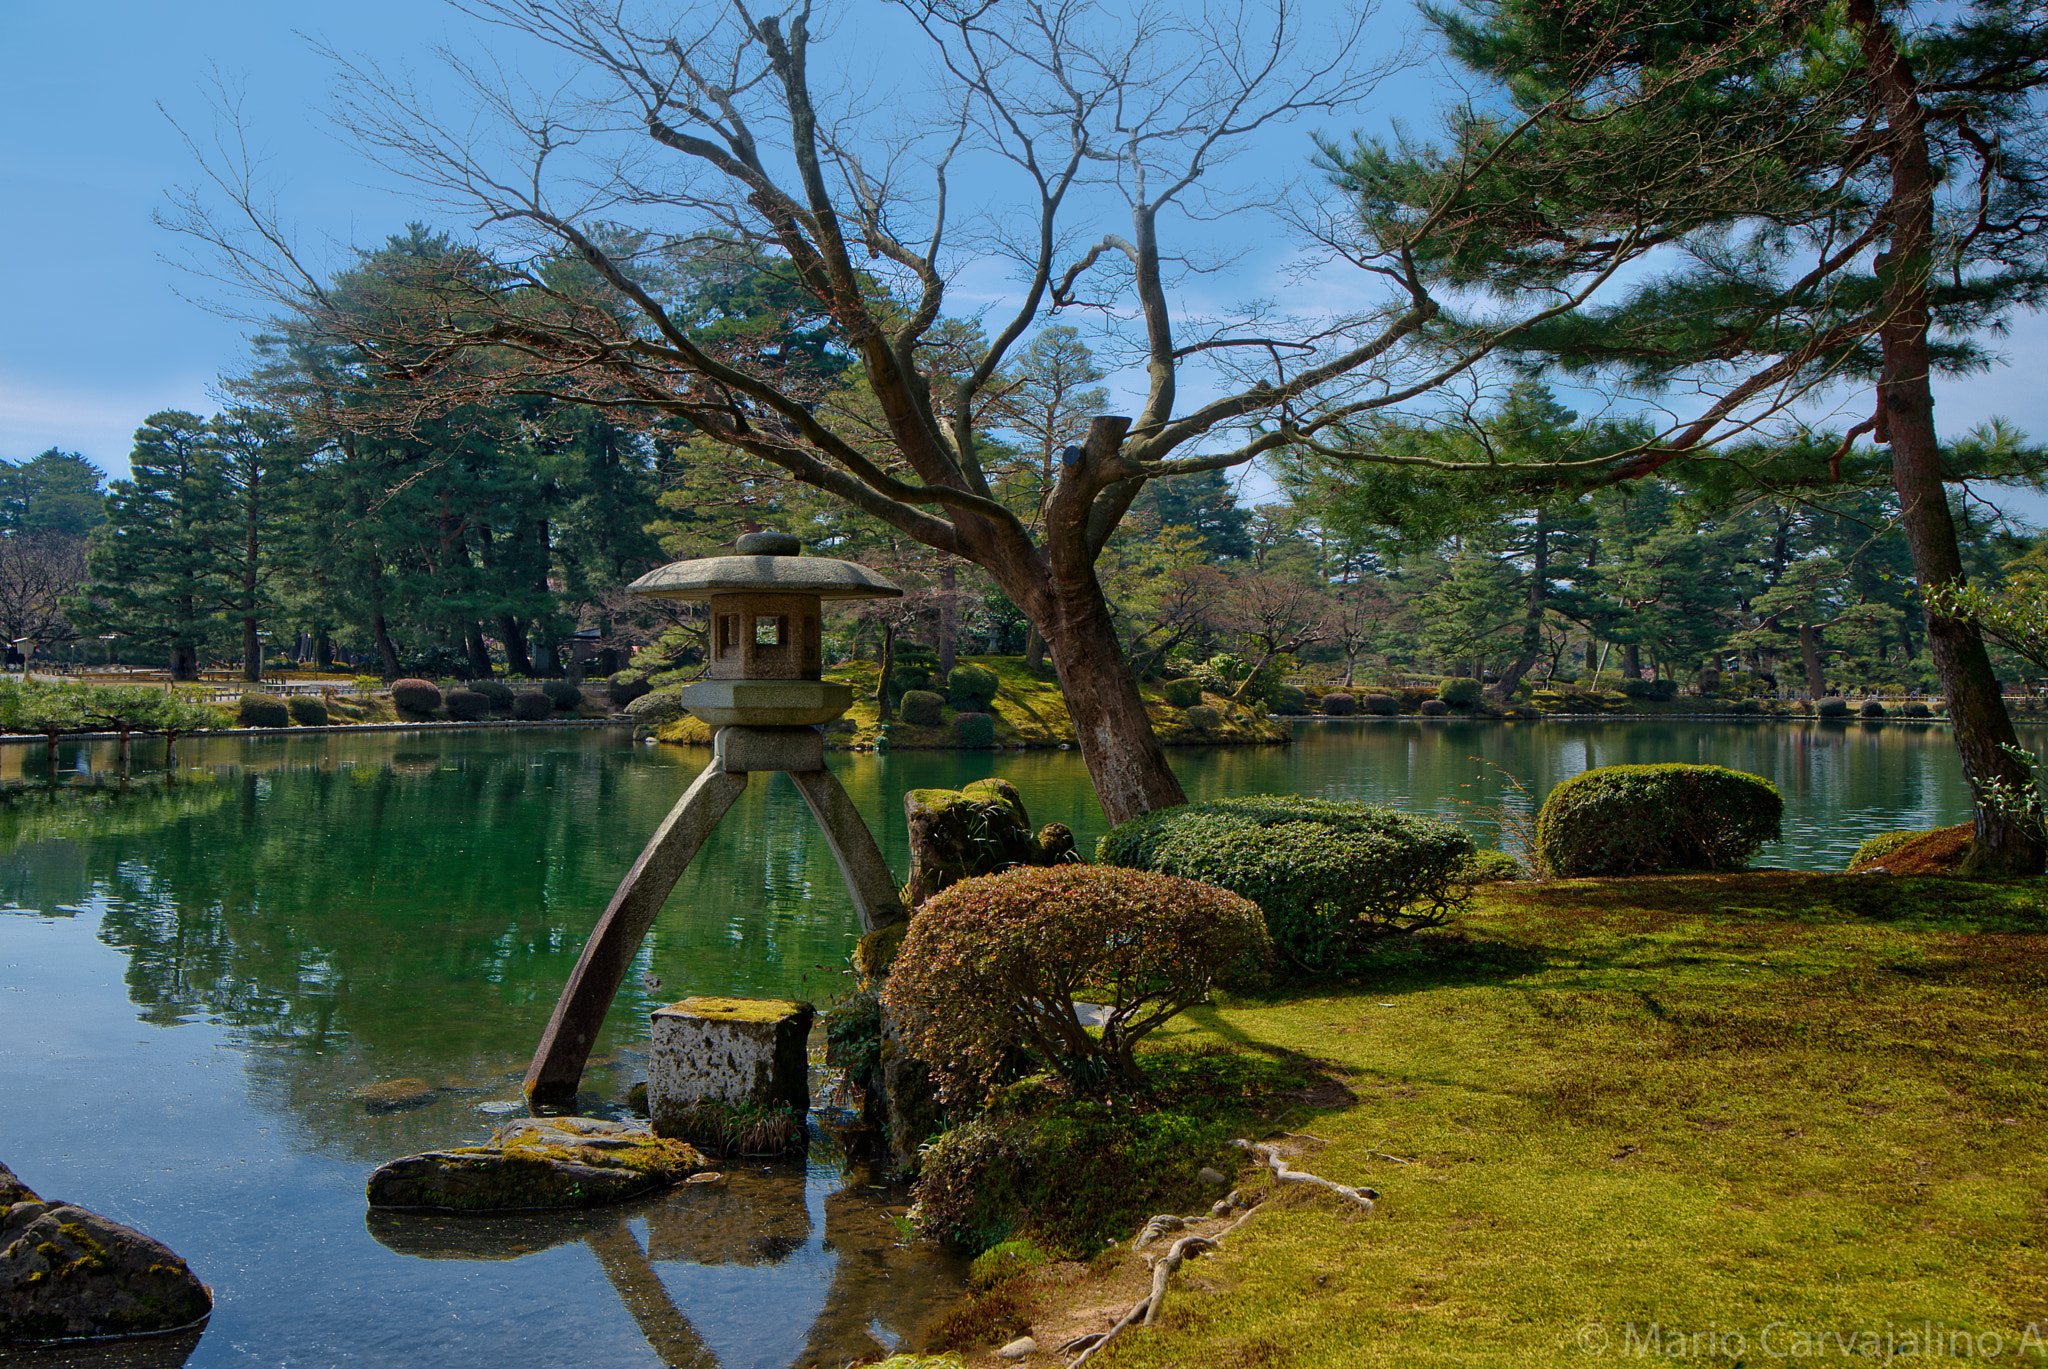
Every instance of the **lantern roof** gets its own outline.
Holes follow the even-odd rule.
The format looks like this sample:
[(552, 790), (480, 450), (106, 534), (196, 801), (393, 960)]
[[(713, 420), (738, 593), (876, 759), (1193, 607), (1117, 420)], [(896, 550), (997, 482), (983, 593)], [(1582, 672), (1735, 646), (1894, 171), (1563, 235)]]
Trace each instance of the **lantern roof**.
[(856, 563), (831, 558), (803, 556), (800, 539), (784, 533), (764, 531), (742, 535), (734, 544), (734, 554), (673, 562), (648, 572), (627, 586), (628, 592), (647, 596), (689, 600), (734, 593), (775, 593), (816, 595), (823, 599), (873, 599), (901, 597), (904, 592), (891, 581)]

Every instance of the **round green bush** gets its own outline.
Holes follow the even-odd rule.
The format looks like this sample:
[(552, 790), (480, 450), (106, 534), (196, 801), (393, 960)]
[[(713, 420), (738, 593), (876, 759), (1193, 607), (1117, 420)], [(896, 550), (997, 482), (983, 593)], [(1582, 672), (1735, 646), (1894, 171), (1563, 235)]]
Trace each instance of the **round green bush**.
[(515, 691), (501, 680), (479, 680), (471, 683), (469, 688), (485, 697), (491, 709), (495, 711), (510, 711)]
[(1474, 884), (1512, 881), (1521, 879), (1524, 873), (1522, 862), (1506, 852), (1488, 849), (1479, 851), (1465, 861), (1460, 869), (1460, 878)]
[(271, 728), (289, 727), (292, 721), (286, 700), (276, 695), (251, 692), (241, 696), (237, 712), (236, 725), (242, 727)]
[(1902, 710), (1904, 716), (1916, 719), (1926, 719), (1933, 716), (1932, 711), (1926, 703), (1919, 701), (1914, 701), (1906, 704)]
[(488, 716), (490, 709), (490, 700), (480, 691), (464, 688), (450, 691), (445, 697), (445, 707), (449, 718), (458, 721), (478, 721)]
[(984, 749), (995, 745), (995, 727), (993, 717), (987, 713), (977, 712), (964, 712), (956, 715), (953, 724), (953, 736), (956, 746), (972, 749)]
[(1537, 854), (1546, 873), (1561, 877), (1620, 875), (1653, 871), (1736, 869), (1764, 843), (1779, 838), (1783, 801), (1767, 780), (1720, 767), (1684, 764), (1606, 766), (1589, 770), (1552, 788), (1537, 816)]
[(1699, 692), (1704, 696), (1709, 696), (1718, 692), (1722, 684), (1722, 673), (1717, 667), (1707, 667), (1700, 670), (1697, 677)]
[[(1186, 879), (1115, 867), (1063, 864), (1023, 868), (957, 881), (926, 902), (911, 921), (880, 994), (882, 1008), (893, 1016), (905, 1049), (931, 1066), (944, 1098), (981, 1102), (1026, 1049), (1080, 1090), (1095, 1093), (1114, 1080), (1139, 1081), (1133, 1048), (1145, 1034), (1207, 997), (1213, 980), (1227, 969), (1260, 959), (1269, 946), (1259, 909), (1234, 893)], [(1085, 989), (1091, 1001), (1108, 1005), (1095, 1033), (1075, 1030), (1073, 999)]]
[(1358, 712), (1358, 700), (1351, 694), (1339, 692), (1324, 695), (1321, 704), (1323, 713), (1327, 716), (1350, 716)]
[(1210, 732), (1219, 727), (1222, 721), (1222, 714), (1217, 708), (1207, 705), (1197, 705), (1187, 709), (1185, 716), (1188, 727), (1197, 732)]
[(1816, 708), (1817, 715), (1822, 718), (1838, 719), (1848, 716), (1850, 709), (1846, 701), (1839, 698), (1828, 698), (1820, 701)]
[(610, 703), (615, 707), (622, 709), (635, 700), (651, 692), (651, 687), (642, 671), (624, 670), (611, 675), (607, 682), (607, 692)]
[(1448, 714), (1450, 706), (1443, 699), (1425, 699), (1418, 705), (1418, 713), (1423, 716), (1430, 717), (1442, 717)]
[(1858, 711), (1861, 718), (1868, 719), (1880, 719), (1887, 716), (1887, 710), (1879, 700), (1872, 698), (1863, 701)]
[(292, 695), (287, 700), (287, 709), (293, 723), (302, 726), (327, 726), (330, 720), (329, 709), (322, 699), (305, 695)]
[(947, 701), (958, 709), (985, 713), (998, 693), (999, 679), (995, 671), (983, 666), (969, 663), (956, 666), (947, 676)]
[(1310, 712), (1305, 691), (1299, 686), (1282, 683), (1272, 687), (1268, 695), (1269, 710), (1273, 713), (1285, 716), (1299, 716)]
[(1186, 708), (1198, 705), (1202, 702), (1202, 682), (1194, 677), (1161, 681), (1158, 687), (1160, 695), (1164, 700), (1175, 707)]
[(1279, 796), (1252, 796), (1190, 804), (1150, 813), (1116, 827), (1098, 841), (1097, 859), (1105, 864), (1157, 871), (1215, 884), (1257, 903), (1275, 943), (1296, 967), (1314, 974), (1341, 969), (1386, 934), (1445, 924), (1466, 899), (1469, 882), (1461, 874), (1476, 848), (1471, 836), (1449, 823), (1356, 802)]
[(1393, 696), (1381, 693), (1375, 693), (1365, 696), (1363, 703), (1365, 711), (1376, 716), (1393, 716), (1399, 713), (1399, 703)]
[(533, 691), (515, 693), (511, 710), (515, 720), (536, 721), (550, 717), (554, 711), (554, 703), (546, 694)]
[(934, 727), (941, 725), (945, 699), (936, 692), (919, 689), (913, 689), (903, 694), (899, 702), (899, 712), (902, 721), (913, 726)]
[(984, 1292), (1047, 1264), (1050, 1260), (1045, 1252), (1027, 1238), (1004, 1241), (985, 1251), (972, 1262), (968, 1276), (969, 1290), (976, 1293)]
[(1026, 1193), (1032, 1167), (1029, 1127), (1017, 1122), (975, 1118), (948, 1131), (922, 1149), (910, 1220), (920, 1235), (939, 1244), (972, 1251), (986, 1250), (1009, 1237), (1026, 1206)]
[(1467, 708), (1480, 701), (1483, 693), (1483, 685), (1479, 680), (1468, 677), (1454, 677), (1443, 680), (1438, 689), (1438, 699), (1452, 707)]
[(395, 705), (404, 712), (421, 715), (431, 714), (442, 705), (442, 693), (439, 687), (430, 681), (414, 678), (404, 678), (396, 681), (391, 688), (391, 696)]
[(581, 706), (584, 700), (580, 686), (568, 679), (553, 679), (544, 682), (540, 688), (540, 693), (549, 700), (556, 710), (573, 710)]
[(643, 726), (656, 727), (683, 716), (684, 711), (680, 705), (678, 691), (674, 689), (663, 689), (648, 693), (628, 704), (624, 710), (627, 715)]

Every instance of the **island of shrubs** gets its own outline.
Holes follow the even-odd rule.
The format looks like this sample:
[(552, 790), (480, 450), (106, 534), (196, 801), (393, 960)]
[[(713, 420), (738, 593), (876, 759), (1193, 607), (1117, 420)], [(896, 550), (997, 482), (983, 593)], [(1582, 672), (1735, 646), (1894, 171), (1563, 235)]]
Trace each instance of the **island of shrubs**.
[[(904, 931), (874, 934), (858, 959), (872, 990), (833, 1016), (834, 1051), (879, 1090), (881, 1015), (891, 1016), (899, 1048), (927, 1070), (937, 1099), (918, 1138), (912, 1221), (925, 1236), (971, 1252), (999, 1251), (1004, 1268), (1089, 1256), (1159, 1211), (1186, 1211), (1205, 1201), (1194, 1176), (1204, 1164), (1231, 1169), (1228, 1140), (1256, 1123), (1247, 1100), (1313, 1082), (1308, 1061), (1150, 1045), (1144, 1038), (1215, 992), (1255, 993), (1370, 972), (1391, 947), (1443, 934), (1481, 882), (1525, 875), (1520, 861), (1481, 850), (1453, 824), (1363, 803), (1268, 795), (1181, 805), (1118, 825), (1097, 842), (1096, 864), (1029, 865), (961, 879), (926, 899)], [(1546, 876), (1733, 869), (1778, 835), (1782, 802), (1768, 782), (1715, 766), (1605, 766), (1557, 785), (1538, 814), (1534, 859)], [(1076, 1021), (1077, 1001), (1105, 1004), (1088, 1028)]]

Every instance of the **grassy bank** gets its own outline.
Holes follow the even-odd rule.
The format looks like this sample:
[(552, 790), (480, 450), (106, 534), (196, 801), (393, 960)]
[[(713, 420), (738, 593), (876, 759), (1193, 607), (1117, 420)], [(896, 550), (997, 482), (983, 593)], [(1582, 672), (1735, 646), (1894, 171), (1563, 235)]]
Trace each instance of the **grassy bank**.
[[(962, 656), (959, 662), (986, 666), (998, 676), (998, 692), (991, 708), (997, 746), (1041, 748), (1075, 744), (1075, 730), (1063, 696), (1049, 665), (1041, 676), (1029, 670), (1022, 657)], [(839, 749), (880, 744), (907, 749), (944, 749), (954, 747), (953, 722), (961, 710), (947, 706), (937, 727), (914, 726), (899, 720), (880, 722), (875, 701), (880, 671), (877, 662), (858, 661), (825, 671), (825, 679), (852, 686), (856, 700), (843, 720), (828, 730), (828, 746)], [(1202, 701), (1218, 713), (1218, 724), (1205, 730), (1189, 725), (1186, 709), (1167, 703), (1153, 686), (1140, 685), (1154, 731), (1166, 745), (1270, 744), (1289, 740), (1288, 727), (1257, 709), (1235, 708), (1222, 696), (1206, 695)], [(662, 741), (709, 745), (711, 729), (699, 720), (684, 718), (655, 730)]]
[[(1277, 1113), (1279, 1126), (1323, 1140), (1297, 1167), (1381, 1192), (1379, 1216), (1348, 1220), (1333, 1203), (1290, 1194), (1184, 1273), (1161, 1327), (1131, 1335), (1093, 1363), (1127, 1366), (1585, 1364), (1601, 1358), (1673, 1358), (1671, 1334), (1688, 1335), (1682, 1359), (1854, 1358), (1853, 1354), (1820, 1334), (1891, 1336), (1891, 1358), (1910, 1358), (1905, 1335), (2002, 1335), (2003, 1360), (2048, 1361), (2048, 885), (1762, 873), (1493, 887), (1453, 936), (1413, 942), (1386, 969), (1341, 991), (1228, 1003), (1194, 1013), (1162, 1045), (1215, 1044), (1315, 1060), (1353, 1101)], [(1033, 1292), (1033, 1324), (1051, 1335), (1088, 1323), (1132, 1286), (1112, 1260), (1046, 1280)]]

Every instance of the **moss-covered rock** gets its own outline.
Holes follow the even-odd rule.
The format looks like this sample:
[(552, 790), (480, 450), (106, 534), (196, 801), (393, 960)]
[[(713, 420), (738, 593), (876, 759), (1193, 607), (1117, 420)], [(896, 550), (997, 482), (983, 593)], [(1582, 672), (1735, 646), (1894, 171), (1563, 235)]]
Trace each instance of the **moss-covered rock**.
[(999, 779), (985, 779), (969, 783), (960, 790), (920, 789), (907, 792), (904, 801), (911, 857), (910, 878), (904, 894), (906, 906), (915, 907), (958, 880), (1024, 865), (1043, 864), (1021, 796), (1014, 785)]
[(44, 1202), (4, 1166), (0, 1164), (0, 1345), (86, 1338), (100, 1339), (155, 1335), (204, 1322), (211, 1312), (212, 1295), (175, 1253), (149, 1237), (92, 1212), (61, 1201)]
[(609, 1122), (577, 1117), (523, 1118), (502, 1126), (487, 1144), (407, 1156), (380, 1167), (369, 1179), (366, 1193), (371, 1207), (473, 1212), (582, 1208), (620, 1201), (664, 1188), (708, 1167), (699, 1151), (683, 1141), (658, 1137), (645, 1124)]

